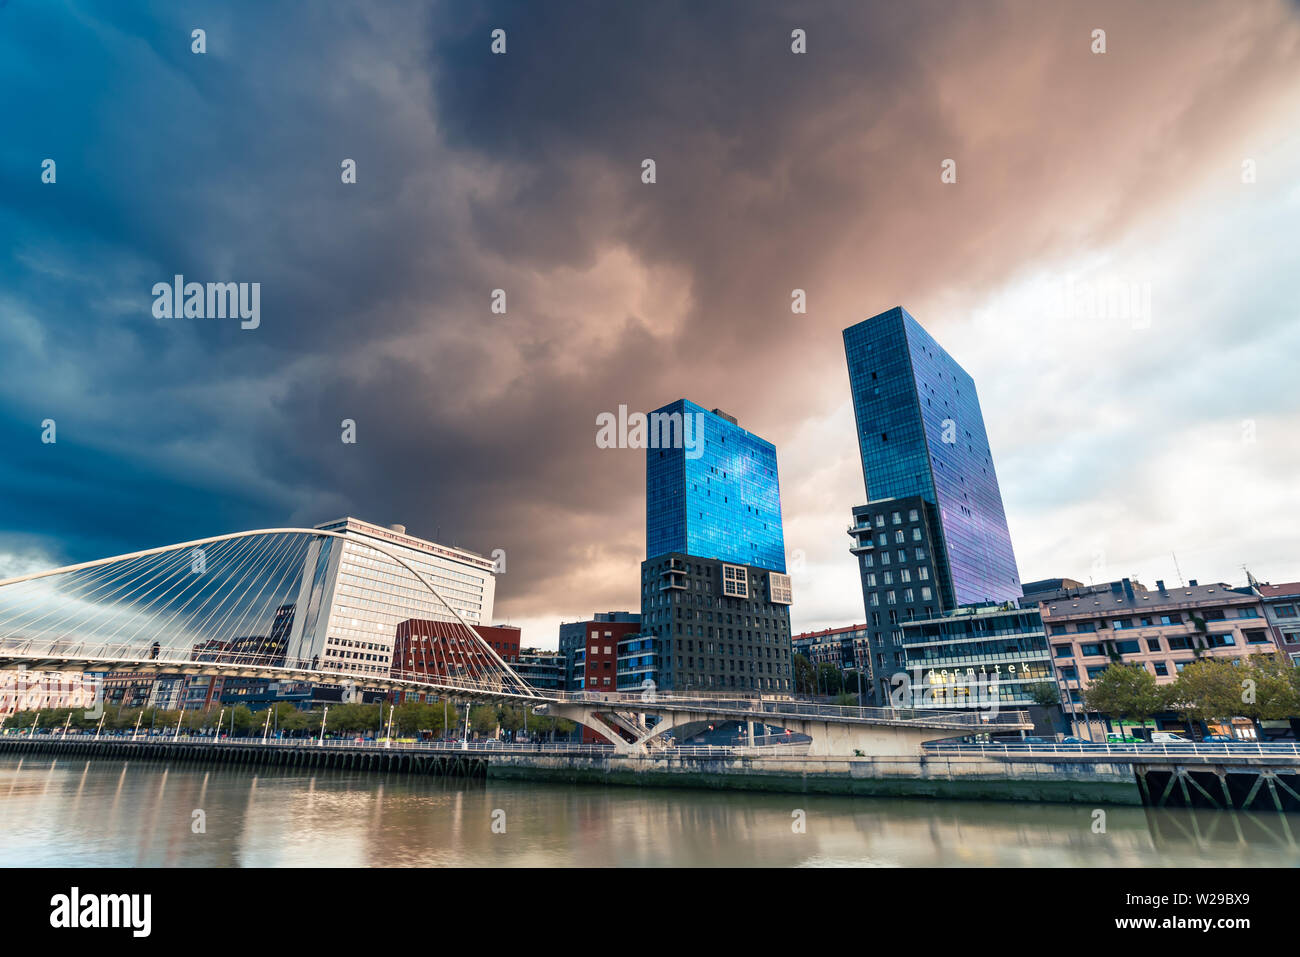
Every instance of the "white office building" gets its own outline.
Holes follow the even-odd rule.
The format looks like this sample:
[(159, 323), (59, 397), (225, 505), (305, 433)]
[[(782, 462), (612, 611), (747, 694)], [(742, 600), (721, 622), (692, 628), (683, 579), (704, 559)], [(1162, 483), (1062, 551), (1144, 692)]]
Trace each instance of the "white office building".
[(495, 588), (494, 561), (467, 550), (439, 544), (407, 534), (403, 525), (384, 527), (349, 517), (315, 526), (323, 530), (341, 533), (345, 538), (325, 538), (313, 543), (307, 555), (287, 643), (289, 658), (317, 660), (319, 668), (368, 676), (388, 674), (397, 625), (409, 619), (456, 620), (408, 569), (384, 553), (394, 554), (424, 575), (443, 598), (472, 627), (492, 622)]

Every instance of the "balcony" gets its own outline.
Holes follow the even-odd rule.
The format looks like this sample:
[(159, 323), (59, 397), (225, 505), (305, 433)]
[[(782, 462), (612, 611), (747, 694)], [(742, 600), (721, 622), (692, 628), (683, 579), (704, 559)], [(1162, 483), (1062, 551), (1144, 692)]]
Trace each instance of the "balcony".
[(660, 576), (661, 580), (658, 587), (659, 592), (673, 589), (688, 590), (688, 585), (686, 579), (686, 573), (683, 568), (671, 567), (662, 572)]
[(872, 528), (868, 524), (859, 526), (848, 526), (847, 533), (855, 540), (849, 549), (852, 554), (858, 555), (875, 549)]

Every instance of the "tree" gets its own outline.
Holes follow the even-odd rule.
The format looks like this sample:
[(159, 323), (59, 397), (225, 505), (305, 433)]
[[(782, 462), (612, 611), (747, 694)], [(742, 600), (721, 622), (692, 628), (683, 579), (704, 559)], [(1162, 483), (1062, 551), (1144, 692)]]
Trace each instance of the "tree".
[(322, 712), (318, 710), (304, 711), (295, 709), (292, 713), (281, 718), (281, 728), (287, 732), (295, 734), (311, 731), (319, 729), (322, 716)]
[(1059, 686), (1055, 682), (1046, 680), (1034, 683), (1025, 687), (1025, 692), (1033, 703), (1041, 708), (1048, 709), (1046, 717), (1050, 727), (1055, 731), (1056, 727), (1056, 714), (1052, 709), (1061, 710), (1061, 698)]
[(1263, 737), (1260, 721), (1286, 719), (1300, 715), (1300, 675), (1285, 654), (1275, 653), (1252, 655), (1244, 667), (1238, 667), (1242, 698), (1240, 714), (1252, 719), (1256, 726), (1258, 739)]
[(816, 684), (816, 675), (812, 664), (808, 658), (801, 654), (795, 653), (793, 658), (794, 686), (797, 694), (810, 695), (815, 694)]
[(1040, 681), (1028, 686), (1025, 690), (1034, 704), (1044, 707), (1048, 707), (1060, 704), (1060, 688), (1052, 681)]
[(234, 728), (238, 731), (247, 733), (253, 724), (252, 712), (245, 704), (238, 704), (231, 713), (233, 717), (231, 718)]
[(823, 663), (817, 668), (816, 681), (818, 693), (830, 696), (838, 695), (842, 690), (842, 673), (838, 666), (828, 663)]
[(1099, 674), (1083, 692), (1084, 703), (1088, 709), (1123, 720), (1138, 720), (1144, 730), (1147, 720), (1168, 707), (1168, 693), (1156, 682), (1155, 678), (1144, 666), (1137, 664), (1112, 664)]
[(486, 704), (480, 704), (472, 707), (470, 711), (470, 725), (473, 730), (483, 733), (494, 732), (498, 723), (498, 713), (496, 705)]
[(1238, 669), (1223, 659), (1201, 658), (1188, 664), (1171, 686), (1171, 703), (1173, 708), (1186, 716), (1187, 720), (1200, 722), (1231, 717), (1243, 711), (1241, 675)]

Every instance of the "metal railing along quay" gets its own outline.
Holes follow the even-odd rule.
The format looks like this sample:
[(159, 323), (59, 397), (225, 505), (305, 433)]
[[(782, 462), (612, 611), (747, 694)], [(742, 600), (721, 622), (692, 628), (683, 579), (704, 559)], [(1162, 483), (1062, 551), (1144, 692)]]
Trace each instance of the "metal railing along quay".
[[(342, 750), (396, 750), (440, 753), (559, 754), (611, 755), (616, 753), (613, 745), (554, 742), (519, 743), (492, 740), (478, 741), (413, 741), (337, 738), (288, 738), (236, 737), (209, 735), (182, 735), (176, 738), (170, 733), (96, 735), (84, 732), (65, 735), (59, 730), (38, 730), (34, 738), (23, 729), (0, 735), (8, 741), (34, 740), (43, 742), (56, 741), (81, 742), (148, 743), (198, 747), (211, 746), (310, 748)], [(798, 755), (808, 751), (809, 742), (791, 744), (731, 745), (675, 745), (652, 752), (652, 754), (721, 755)]]
[(926, 753), (938, 755), (961, 754), (1005, 755), (1012, 754), (1045, 755), (1083, 755), (1146, 756), (1159, 755), (1172, 757), (1185, 756), (1245, 757), (1254, 756), (1293, 756), (1300, 759), (1300, 742), (1219, 742), (1097, 743), (1013, 742), (962, 743), (928, 742), (923, 746)]

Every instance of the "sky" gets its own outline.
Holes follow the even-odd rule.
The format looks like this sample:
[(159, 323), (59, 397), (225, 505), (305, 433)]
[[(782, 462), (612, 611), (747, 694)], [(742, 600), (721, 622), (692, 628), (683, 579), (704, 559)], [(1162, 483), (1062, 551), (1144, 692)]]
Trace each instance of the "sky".
[[(495, 619), (523, 626), (525, 645), (555, 647), (557, 622), (637, 605), (644, 536), (644, 452), (596, 446), (596, 416), (685, 398), (726, 411), (777, 446), (795, 631), (863, 621), (862, 595), (844, 527), (865, 497), (840, 330), (903, 304), (976, 379), (1022, 580), (1049, 578), (1229, 581), (1300, 579), (1300, 388), (1300, 4), (1284, 2), (547, 3), (97, 3), (0, 1), (0, 537), (0, 576), (254, 527), (310, 526), (348, 514), (484, 553), (505, 549)], [(260, 282), (260, 321), (155, 317), (153, 286), (178, 274), (193, 282)], [(807, 313), (791, 312), (792, 290), (806, 291)]]

